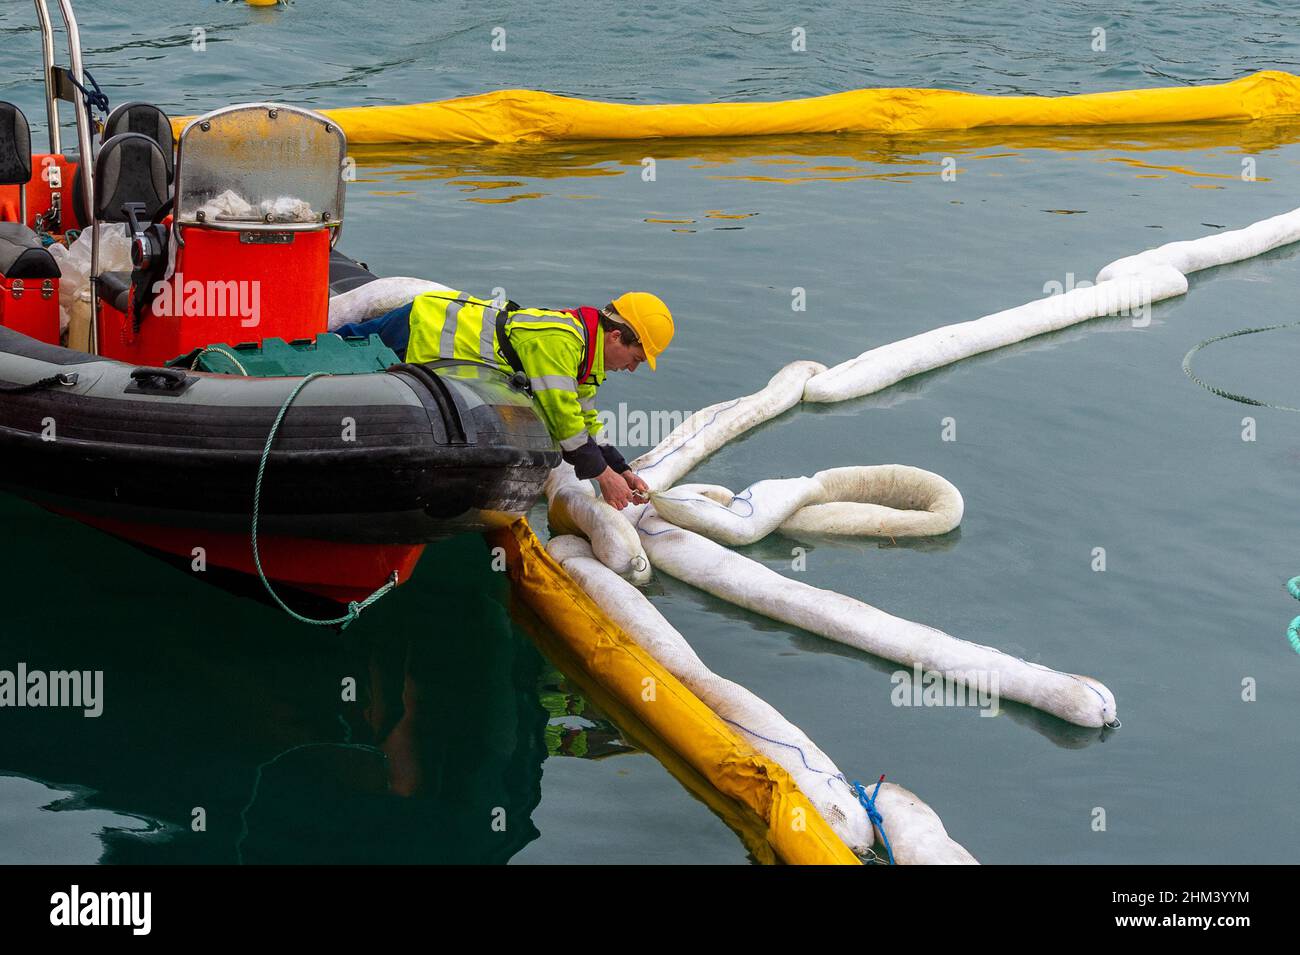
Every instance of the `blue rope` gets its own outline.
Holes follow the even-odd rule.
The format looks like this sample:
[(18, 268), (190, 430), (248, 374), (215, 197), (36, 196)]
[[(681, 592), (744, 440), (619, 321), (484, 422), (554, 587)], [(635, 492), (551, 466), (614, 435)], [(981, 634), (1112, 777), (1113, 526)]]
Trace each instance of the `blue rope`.
[(674, 454), (678, 452), (702, 433), (707, 428), (713, 425), (721, 414), (737, 405), (744, 398), (737, 398), (725, 407), (716, 411), (710, 420), (701, 426), (689, 437), (684, 440), (678, 445), (667, 452), (655, 462), (637, 468), (638, 473), (650, 470), (658, 466)]
[(883, 817), (874, 804), (881, 785), (885, 779), (885, 775), (881, 775), (872, 794), (868, 796), (862, 783), (856, 779), (852, 783), (852, 788), (856, 793), (870, 820), (880, 834), (888, 855), (889, 864), (896, 865), (893, 853), (883, 825)]
[(652, 531), (641, 528), (641, 524), (648, 511), (644, 506), (634, 525), (638, 533), (648, 536), (657, 536), (674, 531), (679, 530), (676, 526), (670, 524), (661, 531)]
[[(895, 864), (890, 845), (883, 826), (883, 818), (874, 805), (875, 793), (868, 797), (861, 783), (855, 780), (851, 785), (841, 773), (832, 773), (816, 768), (810, 764), (802, 747), (792, 743), (762, 735), (738, 722), (722, 717), (724, 723), (735, 727), (749, 735), (769, 743), (795, 750), (799, 755), (805, 769), (811, 772), (828, 777), (825, 782), (828, 787), (833, 787), (833, 781), (838, 779), (854, 792), (865, 809), (871, 822), (879, 831), (888, 853), (890, 864)], [(876, 788), (876, 792), (885, 778), (882, 774)]]
[(772, 744), (795, 750), (799, 755), (804, 767), (809, 771), (835, 778), (837, 775), (818, 769), (810, 764), (803, 749), (795, 744), (762, 735), (740, 723), (731, 720), (724, 717), (720, 717), (724, 723), (731, 725), (756, 738)]
[(82, 94), (88, 108), (97, 109), (105, 114), (109, 112), (109, 99), (99, 86), (90, 72), (83, 69), (83, 74), (93, 87), (93, 93), (84, 86), (72, 75), (71, 71), (67, 72), (67, 77)]
[[(1295, 652), (1300, 654), (1300, 616), (1296, 616), (1291, 622), (1288, 628), (1287, 635), (1290, 643)], [(1288, 591), (1295, 599), (1300, 600), (1300, 576), (1290, 578), (1287, 584)]]
[(695, 503), (702, 501), (733, 513), (732, 507), (737, 501), (746, 504), (749, 509), (747, 514), (736, 514), (743, 519), (751, 518), (755, 510), (752, 500), (752, 487), (737, 495), (733, 495), (732, 505), (725, 505), (702, 494), (695, 497), (671, 497), (660, 492), (654, 495), (654, 500), (666, 500), (672, 502)]
[(260, 510), (260, 499), (265, 469), (276, 436), (290, 406), (307, 384), (317, 378), (327, 376), (326, 372), (313, 372), (305, 377), (297, 384), (283, 403), (268, 435), (259, 463), (255, 485), (252, 516), (251, 541), (254, 563), (260, 579), (268, 593), (279, 607), (295, 620), (307, 624), (323, 626), (336, 626), (341, 630), (346, 629), (365, 609), (391, 591), (398, 584), (398, 572), (393, 571), (386, 582), (362, 602), (350, 601), (347, 606), (347, 613), (337, 618), (323, 620), (306, 617), (296, 612), (286, 605), (273, 588), (262, 567), (258, 541), (258, 529)]

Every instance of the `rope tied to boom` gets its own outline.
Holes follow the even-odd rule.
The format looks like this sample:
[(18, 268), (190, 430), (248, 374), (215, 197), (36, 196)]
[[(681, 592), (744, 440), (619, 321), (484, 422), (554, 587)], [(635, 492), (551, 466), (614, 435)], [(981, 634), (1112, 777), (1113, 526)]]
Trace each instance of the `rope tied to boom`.
[(879, 832), (887, 853), (890, 865), (896, 864), (889, 841), (884, 828), (883, 816), (874, 803), (881, 787), (886, 777), (883, 773), (879, 778), (871, 795), (867, 794), (864, 786), (860, 781), (854, 780), (851, 785), (874, 827)]

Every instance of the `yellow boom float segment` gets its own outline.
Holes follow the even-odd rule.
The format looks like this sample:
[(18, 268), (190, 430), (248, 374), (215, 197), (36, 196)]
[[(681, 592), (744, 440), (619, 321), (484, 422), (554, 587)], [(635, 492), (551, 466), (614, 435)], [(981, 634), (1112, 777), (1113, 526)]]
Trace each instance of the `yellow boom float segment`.
[(723, 795), (754, 812), (767, 825), (766, 837), (779, 859), (789, 864), (859, 864), (859, 860), (831, 829), (782, 767), (752, 749), (716, 714), (616, 625), (544, 549), (523, 518), (489, 535), (491, 545), (504, 547), (515, 592), (569, 649), (571, 661), (579, 665)]
[[(1194, 87), (1167, 87), (1050, 97), (985, 95), (937, 89), (876, 88), (787, 101), (692, 104), (632, 104), (591, 101), (532, 90), (504, 90), (420, 104), (342, 108), (322, 111), (341, 126), (351, 144), (451, 142), (476, 143), (512, 143), (625, 139), (723, 137), (852, 132), (896, 133), (997, 127), (1096, 126), (1207, 122), (1240, 122), (1300, 115), (1300, 77), (1281, 71), (1262, 71), (1226, 83)], [(177, 135), (192, 116), (173, 121)]]

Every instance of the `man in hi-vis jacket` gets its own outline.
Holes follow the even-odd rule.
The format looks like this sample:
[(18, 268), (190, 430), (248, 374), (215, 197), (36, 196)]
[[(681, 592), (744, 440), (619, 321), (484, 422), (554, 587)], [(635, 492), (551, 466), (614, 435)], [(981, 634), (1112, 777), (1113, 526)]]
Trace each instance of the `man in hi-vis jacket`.
[(585, 305), (569, 309), (521, 308), (512, 301), (501, 306), (456, 290), (424, 292), (411, 303), (378, 318), (337, 328), (336, 333), (344, 337), (376, 335), (408, 363), (444, 359), (474, 360), (496, 365), (506, 372), (519, 371), (528, 377), (537, 409), (579, 479), (597, 479), (604, 500), (618, 510), (649, 491), (644, 481), (631, 471), (620, 452), (603, 437), (594, 398), (608, 371), (634, 371), (645, 361), (654, 371), (657, 357), (668, 345), (675, 331), (671, 313), (659, 297), (646, 292), (627, 292), (600, 310)]

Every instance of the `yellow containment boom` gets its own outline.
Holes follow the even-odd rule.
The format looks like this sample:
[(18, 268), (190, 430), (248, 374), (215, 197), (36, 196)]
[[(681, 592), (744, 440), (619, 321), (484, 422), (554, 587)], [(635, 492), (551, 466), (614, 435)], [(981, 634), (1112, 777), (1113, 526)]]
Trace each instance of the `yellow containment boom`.
[[(597, 102), (530, 90), (505, 90), (422, 104), (341, 108), (322, 111), (341, 125), (351, 144), (438, 142), (495, 143), (701, 137), (737, 137), (783, 134), (858, 132), (893, 133), (997, 127), (1139, 125), (1196, 122), (1242, 122), (1300, 114), (1300, 77), (1282, 71), (1262, 71), (1227, 83), (1195, 87), (1158, 88), (1052, 97), (984, 95), (944, 90), (892, 88), (864, 89), (803, 99), (772, 102), (649, 105)], [(189, 117), (174, 121), (177, 135)]]
[(721, 719), (603, 613), (546, 551), (523, 518), (488, 535), (491, 545), (504, 547), (515, 592), (563, 644), (565, 660), (554, 663), (579, 667), (725, 797), (755, 814), (766, 826), (765, 838), (781, 861), (791, 864), (859, 864), (859, 860), (829, 827), (782, 767), (752, 749)]

